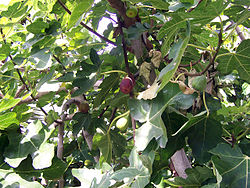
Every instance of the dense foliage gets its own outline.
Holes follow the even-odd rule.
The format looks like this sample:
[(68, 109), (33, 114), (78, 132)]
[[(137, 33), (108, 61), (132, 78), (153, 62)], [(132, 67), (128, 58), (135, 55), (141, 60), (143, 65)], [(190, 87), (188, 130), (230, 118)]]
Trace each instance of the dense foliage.
[(132, 187), (136, 188), (151, 187), (198, 187), (209, 188), (220, 187), (245, 188), (249, 187), (250, 157), (250, 107), (249, 95), (250, 91), (250, 41), (249, 37), (250, 16), (248, 0), (118, 0), (11, 0), (8, 5), (0, 5), (0, 173), (0, 187), (79, 187), (105, 188), (110, 187)]

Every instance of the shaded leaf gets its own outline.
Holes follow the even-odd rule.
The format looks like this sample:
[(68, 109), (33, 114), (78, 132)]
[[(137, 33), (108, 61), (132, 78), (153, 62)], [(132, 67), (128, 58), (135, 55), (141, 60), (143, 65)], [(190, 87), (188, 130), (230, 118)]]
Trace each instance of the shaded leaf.
[(111, 162), (112, 154), (112, 145), (111, 141), (110, 136), (109, 134), (96, 133), (93, 138), (93, 148), (98, 147), (100, 151), (101, 156), (100, 160), (102, 160), (102, 162), (105, 162), (109, 163)]
[(181, 61), (183, 55), (187, 46), (188, 42), (189, 42), (190, 32), (189, 24), (188, 23), (187, 30), (187, 35), (183, 40), (181, 39), (177, 40), (179, 41), (173, 45), (170, 50), (169, 55), (169, 59), (173, 59), (171, 63), (166, 66), (166, 67), (162, 69), (158, 77), (157, 81), (161, 83), (160, 88), (159, 86), (158, 92), (166, 85), (173, 76), (177, 69)]
[[(117, 88), (114, 86), (118, 85), (120, 77), (115, 73), (116, 74), (111, 74), (109, 77), (105, 78), (101, 84), (98, 88), (102, 89), (101, 90), (96, 97), (94, 101), (94, 107), (96, 107), (102, 104), (102, 102), (106, 99), (104, 98), (108, 98), (109, 92), (113, 90), (113, 88)], [(113, 93), (112, 94), (113, 96)]]
[(73, 117), (73, 120), (76, 120), (77, 122), (73, 124), (73, 134), (76, 135), (80, 132), (79, 131), (83, 129), (86, 130), (88, 129), (91, 122), (91, 116), (88, 114), (84, 114), (80, 112), (76, 113)]
[(238, 188), (246, 188), (249, 186), (249, 182), (250, 166), (249, 167), (250, 158), (247, 156), (242, 154), (242, 153), (240, 149), (236, 144), (233, 148), (229, 145), (224, 143), (220, 143), (214, 148), (210, 150), (210, 153), (214, 155), (212, 158), (212, 160), (215, 166), (222, 178), (221, 186), (224, 187), (224, 186)]
[(219, 143), (222, 141), (221, 134), (222, 136), (222, 128), (221, 124), (217, 121), (213, 119), (207, 118), (205, 118), (194, 126), (190, 131), (188, 135), (188, 142), (192, 150), (192, 152), (195, 158), (198, 162), (203, 163), (209, 161), (211, 157), (211, 155), (208, 151), (213, 148)]
[(202, 167), (198, 166), (194, 168), (190, 168), (186, 169), (187, 178), (185, 179), (180, 177), (176, 177), (175, 176), (174, 181), (166, 180), (164, 181), (168, 184), (175, 187), (184, 187), (197, 188), (202, 186), (202, 183), (208, 179), (213, 177), (213, 173), (212, 173), (211, 169), (210, 169), (206, 167)]

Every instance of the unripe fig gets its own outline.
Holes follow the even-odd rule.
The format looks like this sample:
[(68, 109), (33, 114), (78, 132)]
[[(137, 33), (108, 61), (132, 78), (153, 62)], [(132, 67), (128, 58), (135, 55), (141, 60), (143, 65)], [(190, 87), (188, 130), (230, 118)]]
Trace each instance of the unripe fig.
[(129, 7), (126, 11), (126, 15), (130, 18), (132, 18), (136, 17), (137, 13), (138, 13), (137, 8), (132, 6), (133, 7)]
[(204, 91), (206, 88), (207, 83), (206, 78), (206, 76), (204, 75), (199, 76), (195, 77), (192, 81), (192, 86), (195, 90), (200, 91)]
[(125, 131), (128, 127), (128, 119), (124, 117), (120, 118), (118, 121), (117, 119), (116, 126), (117, 128), (121, 130), (119, 131)]
[(125, 94), (127, 94), (131, 92), (135, 84), (135, 81), (130, 77), (126, 77), (121, 81), (120, 86), (121, 93), (122, 92)]
[(79, 111), (85, 114), (86, 113), (88, 113), (89, 109), (89, 104), (85, 101), (83, 102), (79, 104), (78, 103), (78, 107)]
[(84, 163), (85, 166), (87, 167), (93, 164), (92, 163), (90, 160), (85, 160)]

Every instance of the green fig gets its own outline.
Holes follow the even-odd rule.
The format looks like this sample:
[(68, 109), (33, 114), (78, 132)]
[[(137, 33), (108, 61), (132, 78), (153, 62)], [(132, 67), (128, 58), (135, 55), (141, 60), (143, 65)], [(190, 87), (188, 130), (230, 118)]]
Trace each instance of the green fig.
[(138, 12), (137, 8), (132, 6), (133, 7), (129, 7), (126, 11), (126, 15), (130, 18), (132, 18), (136, 17), (136, 16)]

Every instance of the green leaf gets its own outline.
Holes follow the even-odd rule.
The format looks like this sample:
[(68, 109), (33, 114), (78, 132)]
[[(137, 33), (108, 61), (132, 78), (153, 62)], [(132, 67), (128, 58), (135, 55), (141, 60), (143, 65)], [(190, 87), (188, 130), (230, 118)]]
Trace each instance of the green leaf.
[(134, 147), (129, 156), (130, 167), (126, 168), (122, 168), (121, 170), (118, 170), (111, 175), (111, 179), (113, 179), (117, 181), (123, 181), (131, 185), (132, 188), (143, 188), (149, 183), (150, 173), (150, 169), (152, 169), (152, 166), (154, 158), (154, 152), (152, 151), (147, 155), (139, 155), (138, 152), (135, 147)]
[(192, 152), (197, 162), (204, 163), (210, 160), (211, 156), (211, 155), (208, 151), (213, 148), (219, 143), (222, 142), (222, 137), (221, 139), (222, 133), (222, 128), (221, 124), (217, 121), (213, 119), (207, 118), (205, 118), (193, 127), (188, 135), (188, 142), (192, 150)]
[(95, 51), (92, 47), (90, 50), (90, 58), (93, 64), (97, 67), (99, 67), (101, 65), (101, 61), (98, 54), (97, 55), (96, 49)]
[[(94, 101), (94, 107), (98, 107), (105, 99), (106, 98), (108, 98), (110, 90), (111, 92), (112, 90), (113, 92), (113, 88), (117, 88), (118, 87), (114, 87), (118, 85), (120, 77), (115, 73), (116, 74), (111, 74), (109, 77), (105, 78), (101, 84), (98, 88), (102, 89), (101, 90), (96, 97)], [(113, 94), (113, 93), (112, 91), (112, 96)]]
[(27, 2), (27, 0), (23, 2), (17, 2), (15, 3), (11, 6), (9, 6), (7, 11), (3, 11), (1, 12), (1, 16), (7, 17), (10, 18), (17, 18), (24, 15), (27, 11), (28, 10), (28, 6), (26, 5), (25, 7), (25, 5)]
[(196, 98), (192, 95), (184, 95), (180, 89), (178, 83), (168, 83), (162, 90), (162, 91), (158, 93), (157, 97), (152, 100), (146, 100), (148, 101), (142, 100), (130, 99), (128, 103), (131, 114), (134, 119), (144, 123), (140, 128), (136, 130), (135, 141), (135, 145), (139, 151), (144, 150), (150, 141), (154, 138), (158, 140), (160, 147), (165, 147), (167, 140), (167, 135), (165, 126), (162, 120), (161, 116), (163, 112), (168, 105), (174, 105), (179, 104), (178, 107), (190, 107), (193, 103), (192, 101)]
[(169, 21), (164, 24), (159, 31), (158, 36), (157, 34), (157, 39), (162, 39), (165, 35), (169, 38), (175, 34), (180, 28), (185, 28), (186, 26), (186, 19), (184, 19), (177, 15), (174, 15), (172, 19), (172, 20)]
[(2, 115), (0, 115), (0, 130), (3, 130), (7, 128), (12, 124), (14, 123), (17, 124), (20, 122), (16, 119), (16, 113), (12, 112), (7, 112), (9, 113), (6, 113)]
[(35, 63), (36, 64), (36, 68), (39, 69), (44, 69), (50, 66), (51, 66), (52, 62), (52, 54), (50, 53), (48, 48), (44, 48), (39, 50), (34, 53), (33, 52), (29, 58), (30, 61)]
[(6, 44), (2, 44), (0, 48), (0, 60), (5, 60), (10, 54), (11, 50), (10, 45)]
[(112, 145), (111, 141), (110, 136), (109, 134), (96, 133), (93, 138), (93, 148), (98, 147), (100, 151), (101, 156), (100, 160), (103, 160), (100, 162), (105, 162), (109, 163), (111, 162), (112, 154)]
[(33, 33), (33, 34), (37, 34), (44, 33), (46, 28), (49, 28), (49, 24), (45, 22), (41, 19), (37, 19), (37, 20), (26, 27), (27, 31)]
[(203, 1), (193, 10), (193, 11), (188, 14), (185, 13), (187, 12), (181, 12), (177, 14), (183, 18), (181, 19), (187, 19), (187, 17), (190, 21), (190, 25), (191, 23), (192, 30), (195, 30), (196, 28), (200, 30), (200, 28), (214, 19), (221, 14), (222, 11), (226, 8), (229, 3), (229, 2), (224, 3), (224, 0), (219, 0), (211, 2)]
[(158, 93), (161, 89), (165, 88), (164, 87), (169, 81), (173, 76), (177, 69), (181, 61), (181, 60), (186, 48), (189, 41), (190, 33), (190, 29), (188, 25), (187, 28), (188, 26), (187, 32), (187, 36), (182, 40), (183, 39), (179, 39), (177, 43), (176, 43), (171, 47), (169, 55), (169, 59), (173, 59), (171, 63), (166, 66), (166, 67), (162, 69), (158, 77), (157, 81), (162, 83), (161, 84), (158, 90)]
[(5, 158), (5, 162), (6, 162), (11, 166), (15, 168), (16, 167), (30, 154), (32, 155), (34, 168), (39, 169), (45, 168), (50, 166), (51, 164), (52, 159), (54, 155), (54, 145), (46, 143), (54, 129), (49, 130), (45, 127), (44, 127), (40, 121), (36, 121), (36, 122), (29, 124), (27, 128), (28, 132), (27, 134), (11, 133), (8, 134), (9, 140), (9, 145), (6, 149), (4, 154)]
[(84, 93), (88, 91), (96, 82), (97, 76), (95, 75), (91, 75), (90, 77), (86, 77), (78, 78), (73, 81), (73, 85), (76, 87), (80, 87), (80, 89), (75, 92), (72, 96), (76, 96)]
[(73, 124), (73, 135), (75, 135), (76, 136), (80, 131), (81, 130), (83, 129), (86, 130), (88, 129), (91, 122), (91, 116), (88, 114), (84, 114), (80, 112), (78, 113), (77, 113), (73, 116), (73, 120), (76, 120), (77, 122)]
[(241, 78), (247, 81), (249, 81), (250, 75), (250, 62), (249, 64), (250, 58), (249, 52), (250, 48), (250, 39), (249, 39), (241, 42), (239, 46), (237, 48), (236, 53), (224, 53), (220, 55), (218, 55), (217, 60), (219, 61), (218, 70), (219, 70), (221, 74), (228, 74), (232, 72), (233, 70), (237, 70)]
[(42, 169), (41, 171), (43, 172), (43, 176), (45, 179), (52, 180), (59, 179), (65, 172), (68, 167), (68, 166), (65, 162), (61, 160), (56, 157), (54, 157), (52, 161), (52, 165), (50, 167)]
[(240, 149), (237, 145), (234, 145), (233, 149), (230, 145), (224, 143), (219, 143), (216, 147), (209, 151), (214, 155), (212, 158), (213, 163), (218, 171), (219, 173), (222, 177), (221, 187), (247, 188), (249, 185), (249, 179), (250, 165), (249, 167), (250, 158), (247, 156), (242, 154), (242, 153)]
[(206, 167), (202, 167), (198, 166), (194, 168), (190, 168), (186, 169), (187, 178), (185, 179), (180, 177), (176, 177), (175, 176), (174, 181), (165, 180), (166, 183), (174, 187), (187, 187), (194, 188), (201, 187), (203, 182), (204, 182), (208, 179), (213, 177), (213, 175), (212, 171), (208, 168)]
[(0, 182), (1, 186), (6, 187), (17, 187), (34, 188), (43, 188), (43, 187), (40, 183), (35, 181), (31, 182), (24, 179), (19, 175), (15, 173), (12, 169), (10, 170), (8, 170), (0, 169)]
[(21, 100), (22, 99), (2, 99), (0, 102), (0, 112), (7, 110), (13, 107), (18, 104)]
[(112, 168), (105, 163), (103, 164), (103, 168), (108, 168), (106, 169), (89, 169), (85, 168), (77, 169), (72, 169), (72, 173), (81, 183), (81, 187), (93, 187), (93, 183), (95, 188), (108, 188), (111, 183), (110, 180), (110, 173), (112, 172)]
[(95, 0), (85, 0), (78, 3), (77, 3), (73, 10), (71, 15), (69, 19), (69, 23), (68, 24), (67, 29), (69, 29), (75, 25), (82, 15), (84, 13), (90, 8), (94, 1)]
[(75, 79), (74, 74), (73, 72), (67, 72), (67, 73), (60, 77), (58, 79), (59, 82), (69, 82), (74, 80)]

